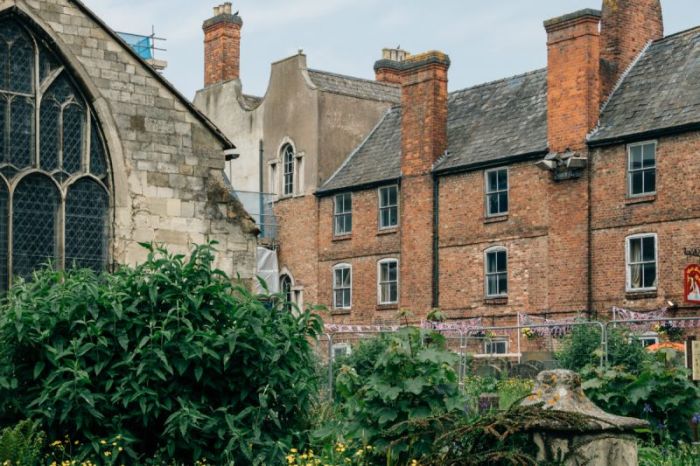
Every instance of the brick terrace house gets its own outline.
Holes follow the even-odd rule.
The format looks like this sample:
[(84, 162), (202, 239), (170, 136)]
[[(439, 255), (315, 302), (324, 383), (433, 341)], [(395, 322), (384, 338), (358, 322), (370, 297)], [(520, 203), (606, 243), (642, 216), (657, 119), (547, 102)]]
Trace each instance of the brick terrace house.
[[(280, 264), (296, 277), (295, 285), (309, 291), (306, 300), (329, 306), (329, 321), (343, 323), (380, 323), (395, 320), (395, 310), (409, 308), (419, 320), (435, 307), (452, 319), (483, 317), (497, 325), (513, 324), (518, 312), (551, 317), (590, 313), (608, 314), (612, 306), (655, 311), (671, 302), (690, 314), (699, 307), (686, 301), (684, 268), (696, 260), (686, 254), (700, 245), (700, 27), (664, 38), (660, 0), (618, 0), (613, 8), (588, 9), (545, 21), (548, 53), (547, 68), (449, 93), (447, 87), (450, 59), (439, 51), (413, 55), (390, 51), (375, 66), (377, 82), (400, 88), (400, 103), (390, 106), (343, 160), (338, 160), (329, 178), (318, 177), (299, 200), (280, 197), (275, 207), (280, 214)], [(286, 125), (281, 121), (276, 134), (284, 134)], [(320, 145), (315, 158), (327, 157)], [(270, 105), (265, 114), (277, 111)]]
[(100, 270), (120, 264), (132, 264), (145, 258), (146, 252), (137, 242), (156, 241), (178, 252), (187, 252), (192, 244), (218, 239), (220, 252), (217, 264), (227, 272), (251, 280), (254, 276), (257, 227), (234, 196), (224, 173), (225, 152), (234, 151), (235, 145), (102, 21), (78, 0), (5, 0), (0, 5), (0, 289), (5, 290), (16, 276), (29, 277), (33, 270), (50, 260), (59, 268), (76, 265)]

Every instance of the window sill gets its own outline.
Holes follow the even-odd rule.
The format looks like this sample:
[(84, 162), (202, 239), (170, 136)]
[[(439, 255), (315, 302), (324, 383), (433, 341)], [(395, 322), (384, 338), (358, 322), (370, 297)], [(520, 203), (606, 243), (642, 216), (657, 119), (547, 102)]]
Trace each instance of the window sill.
[(508, 221), (508, 214), (504, 214), (506, 215), (503, 215), (487, 217), (484, 219), (484, 223), (487, 224), (498, 223)]
[(487, 305), (500, 306), (509, 304), (508, 303), (508, 297), (494, 297), (492, 298), (485, 298), (484, 300), (484, 304)]
[(651, 203), (656, 200), (656, 194), (651, 194), (647, 195), (644, 195), (629, 197), (625, 200), (625, 205), (634, 205), (638, 204)]
[(398, 304), (379, 304), (375, 307), (377, 311), (390, 311), (394, 310), (395, 311), (399, 309), (399, 308)]
[(352, 239), (352, 234), (346, 234), (348, 235), (344, 235), (334, 236), (332, 240), (334, 242), (339, 242), (348, 241)]
[(658, 296), (657, 290), (650, 290), (646, 291), (627, 291), (624, 297), (628, 300), (635, 300), (652, 299)]
[(377, 231), (377, 236), (392, 235), (398, 233), (398, 227), (393, 227), (391, 228), (381, 229)]
[(334, 309), (332, 310), (331, 311), (331, 315), (334, 316), (350, 315), (351, 313), (351, 309)]

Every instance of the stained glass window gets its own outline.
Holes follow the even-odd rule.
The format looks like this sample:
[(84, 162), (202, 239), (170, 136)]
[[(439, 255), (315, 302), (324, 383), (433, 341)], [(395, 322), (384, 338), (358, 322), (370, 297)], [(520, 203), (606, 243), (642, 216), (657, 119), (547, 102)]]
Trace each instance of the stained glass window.
[(110, 199), (107, 153), (100, 127), (86, 99), (55, 53), (16, 18), (6, 17), (0, 21), (0, 290), (7, 290), (14, 277), (30, 277), (33, 271), (49, 262), (60, 268), (76, 266), (102, 270), (107, 262), (108, 226)]

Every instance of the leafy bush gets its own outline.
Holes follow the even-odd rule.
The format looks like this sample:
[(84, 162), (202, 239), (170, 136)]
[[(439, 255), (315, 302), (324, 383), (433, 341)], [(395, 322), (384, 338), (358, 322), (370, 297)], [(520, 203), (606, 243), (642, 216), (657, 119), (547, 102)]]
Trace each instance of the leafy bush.
[(674, 441), (691, 439), (690, 422), (694, 414), (700, 411), (700, 388), (689, 380), (687, 370), (672, 363), (667, 363), (666, 357), (672, 357), (669, 350), (662, 350), (643, 364), (638, 373), (629, 372), (622, 366), (606, 369), (590, 366), (581, 373), (584, 380), (583, 387), (590, 399), (605, 410), (618, 415), (637, 417), (649, 420), (657, 438), (668, 436)]
[(687, 443), (681, 443), (676, 445), (665, 445), (661, 446), (653, 445), (644, 445), (639, 448), (639, 466), (700, 466), (700, 447), (686, 444)]
[(534, 386), (534, 381), (525, 379), (513, 378), (508, 378), (502, 380), (497, 383), (497, 392), (499, 396), (499, 406), (501, 410), (508, 410), (516, 403), (523, 400), (526, 397), (532, 393)]
[[(588, 365), (599, 365), (602, 352), (601, 343), (601, 329), (596, 326), (575, 326), (569, 335), (564, 338), (562, 348), (557, 354), (557, 358), (563, 368), (579, 372)], [(630, 340), (629, 332), (618, 329), (610, 329), (608, 336), (608, 356), (609, 364), (613, 366), (623, 366), (632, 372), (636, 372), (649, 358), (648, 354), (640, 344), (634, 340)]]
[(41, 454), (44, 446), (45, 437), (40, 428), (38, 423), (29, 421), (22, 421), (15, 426), (6, 428), (0, 431), (0, 464), (4, 465), (6, 464), (14, 466), (33, 466), (40, 463)]
[(89, 271), (39, 272), (32, 282), (16, 284), (0, 309), (0, 418), (5, 425), (27, 418), (40, 420), (50, 438), (63, 438), (67, 433), (78, 442), (77, 459), (101, 452), (100, 440), (122, 436), (125, 453), (133, 459), (155, 456), (190, 464), (203, 457), (218, 463), (275, 464), (303, 437), (317, 388), (311, 340), (319, 334), (322, 322), (308, 311), (286, 312), (287, 304), (278, 299), (260, 299), (213, 267), (214, 251), (211, 245), (195, 247), (189, 259), (146, 244), (149, 249), (148, 261), (134, 268), (124, 267), (113, 275), (97, 276)]
[[(376, 357), (371, 374), (361, 377), (353, 367), (344, 366), (341, 370), (336, 383), (341, 403), (341, 418), (317, 432), (317, 438), (328, 440), (339, 438), (365, 445), (373, 445), (380, 454), (386, 455), (398, 464), (404, 464), (410, 459), (408, 455), (430, 450), (433, 439), (418, 435), (411, 435), (412, 426), (404, 422), (410, 420), (428, 420), (434, 416), (463, 410), (463, 398), (460, 394), (455, 366), (458, 356), (446, 350), (444, 339), (440, 334), (428, 333), (415, 328), (406, 327), (394, 334), (381, 336), (387, 347)], [(407, 436), (410, 440), (393, 445), (393, 440)]]

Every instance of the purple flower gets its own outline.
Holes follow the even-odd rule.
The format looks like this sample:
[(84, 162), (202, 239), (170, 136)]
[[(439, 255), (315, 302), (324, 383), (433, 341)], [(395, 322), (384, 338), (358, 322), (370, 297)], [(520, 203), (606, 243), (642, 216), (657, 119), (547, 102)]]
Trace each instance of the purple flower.
[(700, 424), (700, 411), (699, 413), (695, 413), (692, 417), (691, 422), (692, 424), (696, 425)]
[(647, 414), (649, 414), (653, 412), (652, 406), (650, 404), (646, 403), (645, 403), (643, 408), (643, 412)]

